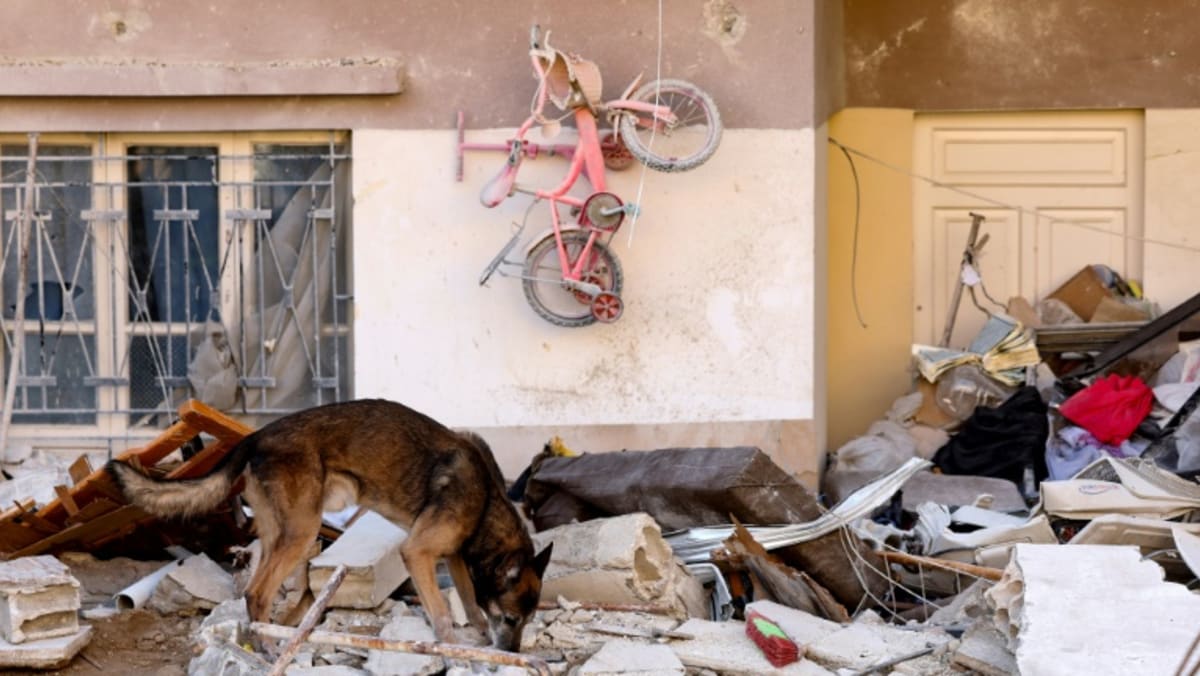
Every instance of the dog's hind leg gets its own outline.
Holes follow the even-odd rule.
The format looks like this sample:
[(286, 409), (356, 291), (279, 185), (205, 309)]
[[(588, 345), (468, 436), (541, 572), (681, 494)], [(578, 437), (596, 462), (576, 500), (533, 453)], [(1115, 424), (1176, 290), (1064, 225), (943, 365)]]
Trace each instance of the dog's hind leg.
[(460, 554), (456, 553), (445, 558), (446, 563), (453, 580), (457, 592), (471, 625), (481, 632), (485, 637), (489, 635), (489, 625), (486, 617), (477, 604), (473, 582), (471, 578), (466, 565)]
[(258, 480), (252, 479), (247, 482), (245, 497), (254, 514), (255, 526), (262, 548), (258, 566), (245, 592), (249, 614), (253, 621), (270, 622), (271, 607), (277, 590), (301, 561), (318, 534), (321, 523), (319, 500), (319, 490), (299, 490), (299, 495), (278, 491), (268, 494)]

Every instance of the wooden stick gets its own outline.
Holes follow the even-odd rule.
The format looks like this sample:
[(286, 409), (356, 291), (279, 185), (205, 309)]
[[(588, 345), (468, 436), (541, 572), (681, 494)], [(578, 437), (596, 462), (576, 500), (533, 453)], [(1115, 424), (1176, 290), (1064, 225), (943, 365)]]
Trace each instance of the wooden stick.
[[(551, 672), (546, 662), (540, 658), (488, 648), (430, 642), (389, 640), (369, 636), (321, 631), (314, 631), (305, 639), (308, 643), (393, 651), (416, 654), (433, 655), (463, 660), (521, 667), (531, 670), (542, 676), (550, 676)], [(250, 625), (250, 630), (260, 636), (277, 639), (288, 639), (295, 635), (296, 629), (277, 625), (255, 622)]]
[(292, 661), (307, 636), (312, 632), (335, 593), (346, 577), (349, 568), (344, 564), (339, 564), (333, 572), (322, 590), (304, 616), (295, 633), (288, 641), (269, 672), (268, 676), (282, 676)]
[(921, 565), (941, 568), (952, 571), (966, 574), (993, 581), (999, 581), (1004, 571), (999, 569), (981, 566), (949, 560), (913, 555), (895, 551), (881, 551), (881, 555), (884, 560), (890, 563), (897, 563), (907, 565)]

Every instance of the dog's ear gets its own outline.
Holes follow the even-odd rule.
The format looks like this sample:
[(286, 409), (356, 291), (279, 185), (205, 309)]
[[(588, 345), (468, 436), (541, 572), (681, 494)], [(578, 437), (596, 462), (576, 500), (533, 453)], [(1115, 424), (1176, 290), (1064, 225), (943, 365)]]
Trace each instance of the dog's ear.
[(533, 568), (538, 578), (542, 578), (545, 570), (550, 560), (553, 546), (553, 541), (540, 552), (536, 556), (533, 562)]

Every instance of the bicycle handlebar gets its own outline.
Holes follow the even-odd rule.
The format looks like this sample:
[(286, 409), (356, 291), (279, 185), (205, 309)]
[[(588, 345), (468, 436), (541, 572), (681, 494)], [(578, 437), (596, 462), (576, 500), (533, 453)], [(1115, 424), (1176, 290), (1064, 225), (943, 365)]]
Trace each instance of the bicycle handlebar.
[(531, 28), (530, 33), (530, 49), (540, 49), (540, 27), (538, 24), (534, 24)]

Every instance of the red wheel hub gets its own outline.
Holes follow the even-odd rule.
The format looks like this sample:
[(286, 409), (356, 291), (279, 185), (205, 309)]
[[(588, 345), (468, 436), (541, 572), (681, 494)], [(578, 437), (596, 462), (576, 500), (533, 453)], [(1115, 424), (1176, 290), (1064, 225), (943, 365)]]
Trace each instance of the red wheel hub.
[(619, 318), (623, 312), (623, 303), (618, 295), (608, 292), (602, 292), (595, 297), (592, 301), (591, 308), (593, 316), (600, 322), (609, 323), (615, 322)]

